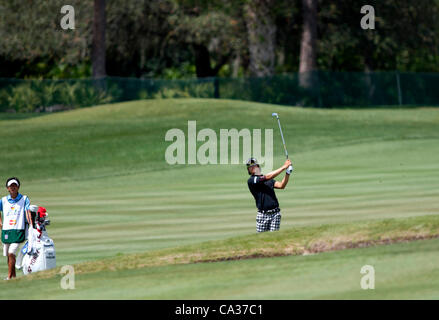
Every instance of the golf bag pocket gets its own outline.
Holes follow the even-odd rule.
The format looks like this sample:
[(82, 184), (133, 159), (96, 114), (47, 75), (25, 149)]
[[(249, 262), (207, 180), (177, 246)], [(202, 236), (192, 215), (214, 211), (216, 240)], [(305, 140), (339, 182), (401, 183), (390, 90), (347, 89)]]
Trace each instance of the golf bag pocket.
[(24, 275), (31, 273), (51, 269), (56, 267), (56, 257), (54, 245), (53, 240), (48, 237), (48, 236), (43, 234), (42, 238), (35, 241), (32, 252), (24, 255), (22, 265)]

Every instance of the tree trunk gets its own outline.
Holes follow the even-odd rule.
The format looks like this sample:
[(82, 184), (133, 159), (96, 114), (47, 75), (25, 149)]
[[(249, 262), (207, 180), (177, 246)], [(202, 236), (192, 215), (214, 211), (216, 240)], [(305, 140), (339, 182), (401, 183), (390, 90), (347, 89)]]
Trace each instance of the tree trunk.
[(93, 32), (92, 57), (92, 68), (93, 78), (97, 79), (102, 78), (106, 76), (106, 45), (105, 41), (106, 25), (106, 0), (94, 0), (94, 9)]
[(368, 104), (371, 105), (375, 104), (374, 101), (374, 97), (376, 88), (372, 78), (373, 69), (371, 60), (368, 54), (366, 53), (364, 61), (365, 65), (364, 71), (365, 73), (365, 82), (368, 89)]
[(303, 20), (303, 28), (301, 41), (300, 64), (299, 71), (300, 75), (299, 80), (300, 86), (307, 89), (312, 88), (314, 82), (313, 73), (316, 69), (316, 48), (317, 26), (317, 0), (302, 0)]
[(237, 78), (239, 75), (239, 70), (241, 66), (241, 57), (237, 52), (232, 62), (232, 78)]
[(245, 19), (247, 28), (250, 58), (250, 65), (249, 67), (251, 75), (258, 77), (271, 76), (274, 74), (275, 60), (275, 50), (276, 28), (270, 9), (274, 5), (274, 0), (250, 0), (245, 6)]
[(195, 58), (196, 74), (198, 78), (210, 77), (214, 76), (210, 60), (210, 54), (207, 48), (203, 45), (194, 44), (193, 46), (195, 53)]
[(195, 57), (196, 73), (198, 78), (212, 77), (216, 77), (222, 66), (223, 66), (229, 61), (232, 54), (230, 53), (223, 54), (219, 59), (219, 60), (215, 66), (216, 67), (212, 67), (210, 54), (208, 49), (206, 46), (199, 44), (192, 44), (195, 52)]

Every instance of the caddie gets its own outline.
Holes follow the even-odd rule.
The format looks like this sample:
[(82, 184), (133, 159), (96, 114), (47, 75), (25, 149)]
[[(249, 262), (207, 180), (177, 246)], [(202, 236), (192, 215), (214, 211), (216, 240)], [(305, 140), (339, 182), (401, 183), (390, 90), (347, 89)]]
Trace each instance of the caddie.
[(9, 195), (2, 198), (0, 202), (0, 210), (2, 213), (2, 217), (0, 220), (2, 231), (1, 239), (3, 244), (3, 255), (7, 256), (8, 266), (8, 276), (3, 280), (9, 280), (16, 277), (15, 266), (17, 252), (20, 245), (26, 238), (26, 230), (27, 224), (31, 224), (30, 211), (29, 212), (30, 201), (28, 197), (19, 193), (20, 183), (19, 178), (13, 177), (6, 180), (6, 187), (9, 193)]
[[(258, 211), (256, 219), (256, 232), (275, 231), (280, 230), (281, 214), (278, 201), (274, 189), (284, 189), (288, 183), (289, 177), (293, 170), (293, 168), (290, 160), (288, 159), (282, 167), (265, 175), (262, 175), (260, 167), (256, 159), (251, 157), (246, 164), (248, 172), (251, 176), (248, 180), (248, 187), (255, 200)], [(275, 181), (274, 178), (280, 174), (280, 173), (286, 169), (286, 174), (282, 181)]]

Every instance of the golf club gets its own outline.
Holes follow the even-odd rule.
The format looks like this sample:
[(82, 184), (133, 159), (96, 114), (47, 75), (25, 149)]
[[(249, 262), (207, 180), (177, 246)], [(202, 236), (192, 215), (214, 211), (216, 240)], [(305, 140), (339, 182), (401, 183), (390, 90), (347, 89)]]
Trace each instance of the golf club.
[(281, 127), (280, 120), (278, 114), (279, 113), (272, 113), (272, 116), (277, 118), (278, 123), (280, 132), (284, 148), (287, 160), (289, 158), (285, 142), (283, 134)]

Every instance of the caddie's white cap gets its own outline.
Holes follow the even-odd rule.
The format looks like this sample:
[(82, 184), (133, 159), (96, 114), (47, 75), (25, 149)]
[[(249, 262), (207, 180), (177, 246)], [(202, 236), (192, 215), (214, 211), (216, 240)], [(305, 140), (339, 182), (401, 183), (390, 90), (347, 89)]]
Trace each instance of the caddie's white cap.
[(8, 187), (13, 184), (15, 183), (18, 187), (19, 186), (19, 182), (17, 180), (13, 179), (11, 180), (7, 183), (7, 187)]

